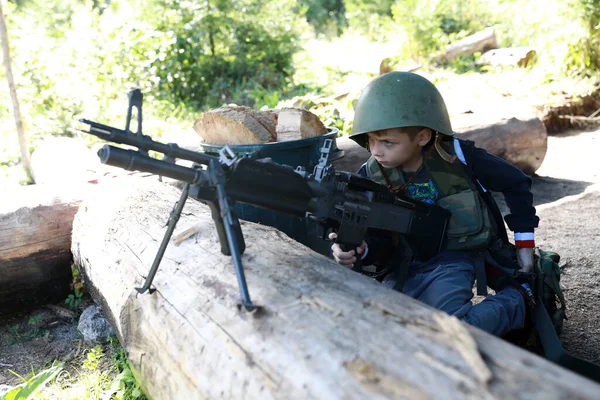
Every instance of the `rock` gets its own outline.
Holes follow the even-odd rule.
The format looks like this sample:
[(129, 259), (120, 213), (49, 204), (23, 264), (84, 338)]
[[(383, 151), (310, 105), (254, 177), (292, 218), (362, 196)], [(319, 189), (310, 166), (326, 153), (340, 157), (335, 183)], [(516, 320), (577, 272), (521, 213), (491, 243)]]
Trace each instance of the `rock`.
[(82, 333), (85, 342), (92, 344), (97, 344), (106, 343), (109, 337), (114, 336), (115, 333), (112, 327), (102, 312), (99, 306), (93, 305), (84, 310), (80, 318), (78, 325), (78, 330)]

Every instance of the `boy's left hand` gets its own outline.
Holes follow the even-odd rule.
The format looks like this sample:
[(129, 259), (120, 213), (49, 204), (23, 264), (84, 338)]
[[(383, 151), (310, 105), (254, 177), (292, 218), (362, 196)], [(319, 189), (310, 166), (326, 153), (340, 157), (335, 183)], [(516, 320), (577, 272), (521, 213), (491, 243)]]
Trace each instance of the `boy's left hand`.
[(521, 268), (520, 270), (524, 272), (529, 273), (533, 272), (534, 262), (534, 248), (518, 248), (516, 252), (518, 262)]

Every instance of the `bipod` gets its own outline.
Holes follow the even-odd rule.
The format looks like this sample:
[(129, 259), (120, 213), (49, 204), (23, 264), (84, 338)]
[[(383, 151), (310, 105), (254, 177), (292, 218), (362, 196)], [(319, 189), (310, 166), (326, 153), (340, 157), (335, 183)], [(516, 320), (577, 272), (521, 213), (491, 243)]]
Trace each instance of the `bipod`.
[(181, 213), (188, 197), (190, 185), (191, 184), (187, 183), (183, 187), (181, 195), (170, 214), (166, 232), (165, 233), (159, 248), (144, 284), (142, 288), (135, 288), (140, 293), (144, 293), (148, 290), (151, 294), (155, 290), (150, 288), (164, 254), (177, 223), (181, 215)]

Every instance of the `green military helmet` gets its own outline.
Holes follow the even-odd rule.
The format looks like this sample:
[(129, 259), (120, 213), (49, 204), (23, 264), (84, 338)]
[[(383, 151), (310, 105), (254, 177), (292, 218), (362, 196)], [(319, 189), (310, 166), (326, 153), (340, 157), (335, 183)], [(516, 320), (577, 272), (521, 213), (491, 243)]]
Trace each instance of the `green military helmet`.
[(413, 73), (396, 71), (384, 74), (370, 82), (360, 95), (356, 105), (351, 138), (361, 146), (366, 148), (367, 140), (367, 133), (385, 129), (418, 126), (426, 127), (445, 135), (452, 136), (453, 132), (445, 103), (441, 95), (434, 85), (424, 77)]

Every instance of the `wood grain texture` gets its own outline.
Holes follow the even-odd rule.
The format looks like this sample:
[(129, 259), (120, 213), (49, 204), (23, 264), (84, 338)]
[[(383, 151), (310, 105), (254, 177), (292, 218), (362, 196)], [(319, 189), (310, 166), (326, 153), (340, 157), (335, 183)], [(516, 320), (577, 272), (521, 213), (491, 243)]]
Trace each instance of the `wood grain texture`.
[(277, 114), (274, 112), (266, 112), (256, 111), (244, 106), (232, 106), (211, 110), (202, 114), (198, 120), (194, 123), (194, 129), (206, 144), (225, 145), (234, 145), (257, 144), (276, 141), (276, 134), (275, 129), (277, 121)]
[(64, 299), (68, 295), (71, 279), (71, 233), (74, 216), (82, 199), (82, 191), (76, 186), (61, 189), (53, 185), (33, 185), (11, 189), (0, 207), (0, 314), (15, 312), (31, 306)]
[(142, 284), (162, 237), (164, 224), (179, 194), (176, 188), (147, 181), (113, 190), (110, 196), (96, 198), (82, 206), (74, 221), (72, 250), (76, 264), (81, 268), (88, 288), (111, 320), (127, 353), (130, 364), (148, 394), (155, 399), (191, 398), (302, 399), (310, 398), (355, 399), (409, 398), (414, 399), (487, 399), (526, 398), (530, 399), (597, 398), (600, 386), (560, 368), (387, 288), (370, 279), (339, 266), (271, 228), (249, 223), (242, 224), (247, 247), (243, 260), (253, 302), (265, 307), (263, 313), (249, 314), (238, 309), (239, 292), (231, 258), (221, 255), (214, 226), (208, 208), (194, 201), (187, 202), (174, 236), (198, 225), (200, 232), (168, 248), (155, 280), (154, 294), (137, 294), (134, 289)]

